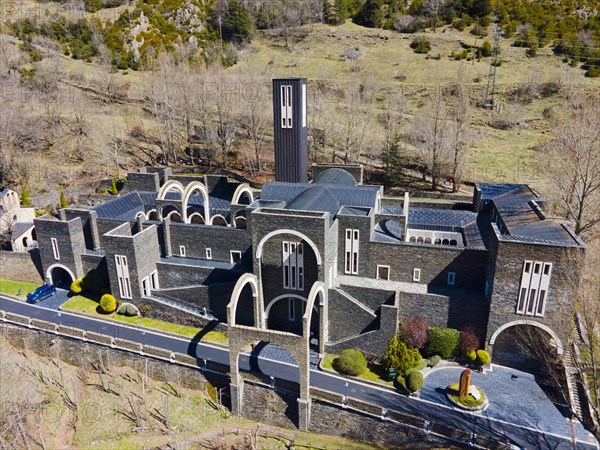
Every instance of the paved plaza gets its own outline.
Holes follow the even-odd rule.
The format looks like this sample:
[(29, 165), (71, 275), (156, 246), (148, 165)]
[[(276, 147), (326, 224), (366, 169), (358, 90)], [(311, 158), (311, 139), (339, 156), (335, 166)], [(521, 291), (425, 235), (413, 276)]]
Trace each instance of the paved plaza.
[[(544, 432), (562, 436), (571, 436), (568, 411), (552, 402), (536, 382), (533, 374), (502, 366), (492, 365), (492, 369), (481, 373), (471, 371), (471, 383), (483, 389), (489, 400), (489, 405), (486, 410), (479, 414), (489, 418), (503, 421)], [(464, 368), (460, 367), (444, 367), (431, 371), (425, 378), (424, 385), (420, 393), (420, 397), (425, 400), (454, 407), (447, 398), (445, 392), (445, 386), (459, 381), (460, 374)], [(579, 422), (573, 420), (573, 433), (579, 441), (594, 442), (591, 433), (587, 432)]]

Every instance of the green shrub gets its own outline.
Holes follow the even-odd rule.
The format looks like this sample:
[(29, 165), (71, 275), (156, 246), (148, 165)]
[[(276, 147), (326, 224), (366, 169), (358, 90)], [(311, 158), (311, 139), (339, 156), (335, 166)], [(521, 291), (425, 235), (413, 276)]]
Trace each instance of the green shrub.
[(410, 373), (406, 378), (406, 386), (408, 390), (412, 393), (416, 392), (423, 386), (424, 382), (424, 378), (421, 372), (417, 371)]
[(333, 360), (332, 365), (337, 372), (341, 374), (354, 376), (358, 376), (364, 373), (367, 368), (367, 362), (362, 352), (355, 349), (347, 349), (342, 351), (341, 355)]
[(480, 49), (481, 55), (481, 56), (486, 57), (492, 56), (493, 54), (493, 49), (492, 44), (488, 40), (484, 41)]
[(430, 367), (434, 367), (440, 363), (442, 358), (438, 355), (435, 355), (431, 357), (428, 364)]
[(117, 305), (115, 297), (110, 294), (104, 294), (101, 298), (100, 302), (100, 306), (102, 310), (106, 313), (111, 313), (115, 311), (117, 307)]
[(63, 190), (62, 192), (61, 190), (60, 195), (60, 207), (61, 209), (69, 207), (68, 206), (68, 202), (67, 204), (66, 198)]
[(477, 358), (477, 363), (481, 365), (485, 365), (490, 363), (491, 359), (491, 358), (488, 352), (484, 350), (479, 350), (476, 352)]
[(406, 344), (394, 336), (388, 343), (388, 348), (387, 348), (383, 358), (384, 366), (387, 370), (393, 368), (397, 369), (398, 373), (402, 375), (406, 374), (408, 370), (417, 366), (421, 359), (421, 356), (418, 350), (414, 349), (409, 349)]
[(26, 187), (23, 187), (21, 191), (21, 204), (24, 206), (31, 206), (32, 204), (31, 200), (30, 199), (29, 193)]
[(382, 0), (366, 0), (363, 6), (353, 19), (353, 22), (359, 25), (372, 28), (377, 28), (381, 27), (383, 15), (382, 9), (383, 5)]
[(439, 355), (444, 359), (448, 359), (457, 356), (459, 353), (459, 345), (460, 333), (457, 329), (447, 328), (429, 327), (429, 340), (426, 349), (426, 355)]
[(431, 44), (429, 40), (424, 37), (420, 36), (421, 37), (417, 37), (411, 42), (410, 46), (413, 50), (414, 48), (415, 53), (421, 54), (425, 54), (429, 52), (431, 49)]
[(78, 278), (71, 283), (70, 287), (70, 291), (76, 294), (80, 294), (83, 290), (83, 280), (82, 278)]
[(463, 353), (463, 356), (466, 361), (471, 362), (471, 363), (475, 361), (477, 357), (477, 354), (475, 350), (471, 349), (469, 349)]
[(112, 178), (111, 181), (111, 185), (110, 192), (112, 195), (116, 195), (118, 192), (116, 184), (116, 182), (115, 178)]

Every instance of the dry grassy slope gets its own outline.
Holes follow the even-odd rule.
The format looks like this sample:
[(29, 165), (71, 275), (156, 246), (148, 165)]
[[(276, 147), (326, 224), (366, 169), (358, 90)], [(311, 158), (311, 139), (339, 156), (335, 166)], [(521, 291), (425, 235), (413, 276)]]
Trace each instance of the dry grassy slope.
[[(274, 39), (262, 32), (249, 49), (242, 54), (238, 63), (228, 70), (240, 73), (250, 70), (267, 71), (276, 76), (305, 76), (311, 79), (332, 80), (337, 83), (358, 82), (374, 76), (382, 85), (389, 82), (397, 89), (407, 93), (409, 101), (408, 120), (412, 116), (423, 99), (423, 89), (454, 82), (459, 78), (471, 85), (473, 99), (479, 99), (486, 86), (490, 59), (486, 57), (480, 61), (456, 61), (448, 58), (452, 51), (461, 52), (461, 41), (468, 45), (481, 44), (486, 39), (446, 27), (425, 34), (432, 44), (431, 56), (441, 55), (440, 61), (417, 54), (409, 47), (414, 35), (396, 33), (392, 31), (367, 29), (348, 22), (340, 26), (314, 25), (309, 27), (307, 37), (285, 49), (282, 39)], [(511, 47), (511, 40), (501, 38), (500, 42), (502, 65), (497, 70), (496, 84), (505, 114), (517, 115), (521, 126), (503, 132), (487, 125), (494, 118), (493, 114), (480, 108), (475, 110), (473, 121), (476, 134), (467, 169), (467, 178), (471, 181), (528, 182), (544, 190), (545, 185), (536, 168), (536, 148), (548, 139), (554, 123), (541, 114), (547, 108), (552, 108), (560, 114), (560, 106), (565, 100), (564, 92), (548, 99), (539, 99), (527, 105), (512, 105), (507, 95), (516, 85), (535, 79), (539, 82), (553, 81), (558, 78), (575, 90), (597, 90), (600, 86), (600, 80), (585, 78), (581, 69), (570, 67), (553, 54), (549, 48), (540, 49), (537, 58), (527, 58), (523, 48)], [(362, 57), (354, 61), (341, 60), (340, 55), (346, 48), (359, 48)], [(393, 79), (398, 76), (406, 77), (402, 82)]]
[[(234, 433), (235, 429), (256, 430), (256, 424), (244, 419), (236, 419), (225, 409), (215, 409), (209, 406), (207, 393), (181, 387), (173, 380), (174, 392), (167, 384), (150, 379), (128, 367), (112, 366), (102, 376), (98, 372), (86, 371), (62, 362), (57, 358), (42, 357), (32, 351), (13, 349), (0, 333), (0, 403), (2, 410), (0, 417), (0, 447), (4, 449), (42, 449), (75, 448), (100, 450), (167, 447), (172, 448), (211, 448), (210, 443), (219, 444), (221, 448), (249, 448), (242, 445), (247, 432)], [(324, 448), (340, 448), (358, 450), (374, 449), (378, 447), (338, 438), (266, 427), (269, 436), (286, 436), (305, 446), (309, 443)], [(147, 431), (131, 431), (135, 424), (126, 418), (125, 414), (132, 416), (132, 405), (139, 414), (148, 418), (144, 423)], [(259, 448), (284, 448), (281, 440), (259, 438)], [(168, 429), (158, 419), (163, 415), (169, 418)], [(67, 408), (71, 401), (79, 406), (74, 409)], [(101, 387), (111, 388), (109, 393)], [(142, 405), (145, 397), (146, 408)]]

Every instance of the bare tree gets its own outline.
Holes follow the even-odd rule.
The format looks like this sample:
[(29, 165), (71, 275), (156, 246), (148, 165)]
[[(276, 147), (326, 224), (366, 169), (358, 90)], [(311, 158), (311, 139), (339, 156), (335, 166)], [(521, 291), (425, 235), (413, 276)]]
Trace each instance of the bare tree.
[(433, 17), (434, 21), (434, 31), (436, 30), (438, 23), (440, 14), (441, 14), (445, 5), (445, 0), (423, 0), (422, 7), (428, 16)]
[(453, 182), (452, 187), (454, 193), (458, 192), (462, 183), (464, 172), (464, 167), (466, 160), (466, 154), (472, 138), (470, 125), (472, 112), (470, 103), (469, 94), (466, 86), (459, 82), (456, 86), (456, 102), (453, 106), (451, 112), (453, 121), (452, 124), (452, 169), (451, 173)]
[(418, 151), (418, 156), (423, 167), (423, 177), (425, 181), (427, 172), (431, 177), (431, 189), (436, 190), (439, 181), (447, 164), (452, 145), (452, 138), (451, 115), (440, 86), (436, 86), (425, 105), (414, 120), (410, 138)]
[(400, 146), (399, 147), (400, 133), (400, 129), (406, 103), (403, 92), (398, 92), (393, 88), (391, 84), (388, 84), (383, 101), (383, 110), (380, 119), (384, 127), (382, 154), (382, 159), (384, 162), (386, 175), (385, 179), (387, 184), (398, 181)]
[(555, 188), (557, 196), (565, 212), (566, 217), (573, 222), (576, 233), (594, 235), (597, 231), (596, 226), (600, 221), (600, 116), (598, 112), (599, 97), (595, 96), (573, 104), (568, 109), (568, 118), (558, 127), (552, 140), (542, 148), (541, 157), (541, 166)]
[(241, 123), (251, 141), (253, 150), (255, 168), (258, 172), (262, 171), (263, 165), (263, 159), (264, 143), (270, 122), (269, 107), (268, 100), (264, 90), (265, 83), (262, 83), (260, 78), (255, 74), (248, 74), (243, 80), (241, 93), (242, 92), (244, 110), (241, 115)]
[(12, 250), (12, 240), (13, 228), (15, 224), (15, 216), (9, 211), (0, 216), (0, 249), (5, 250)]

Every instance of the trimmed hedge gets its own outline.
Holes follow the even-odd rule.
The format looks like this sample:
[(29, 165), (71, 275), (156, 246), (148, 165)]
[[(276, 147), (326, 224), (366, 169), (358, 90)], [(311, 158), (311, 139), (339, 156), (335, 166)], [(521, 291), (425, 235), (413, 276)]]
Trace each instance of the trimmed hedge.
[(362, 352), (356, 349), (347, 349), (342, 351), (341, 355), (333, 360), (332, 366), (338, 373), (346, 375), (358, 376), (364, 373), (367, 368), (367, 362)]
[(430, 367), (434, 367), (440, 363), (442, 358), (438, 355), (435, 355), (431, 357), (428, 364)]
[(477, 354), (475, 350), (471, 349), (463, 353), (463, 356), (466, 361), (470, 362), (474, 362), (477, 358)]
[(100, 306), (102, 310), (106, 313), (111, 313), (115, 311), (117, 307), (117, 305), (115, 297), (110, 294), (104, 294), (101, 298), (100, 302)]
[(423, 386), (424, 382), (424, 377), (420, 371), (416, 371), (410, 373), (406, 378), (406, 386), (408, 390), (412, 393), (416, 392)]
[(80, 294), (83, 290), (83, 280), (82, 278), (78, 278), (73, 281), (70, 286), (70, 291), (74, 293), (75, 294)]
[(426, 353), (428, 356), (439, 355), (444, 359), (448, 359), (457, 356), (459, 353), (459, 346), (460, 332), (456, 329), (448, 328), (429, 327), (429, 340), (426, 347)]
[(488, 352), (484, 350), (479, 350), (476, 352), (477, 356), (477, 363), (481, 365), (485, 365), (490, 363), (491, 359), (491, 358)]

